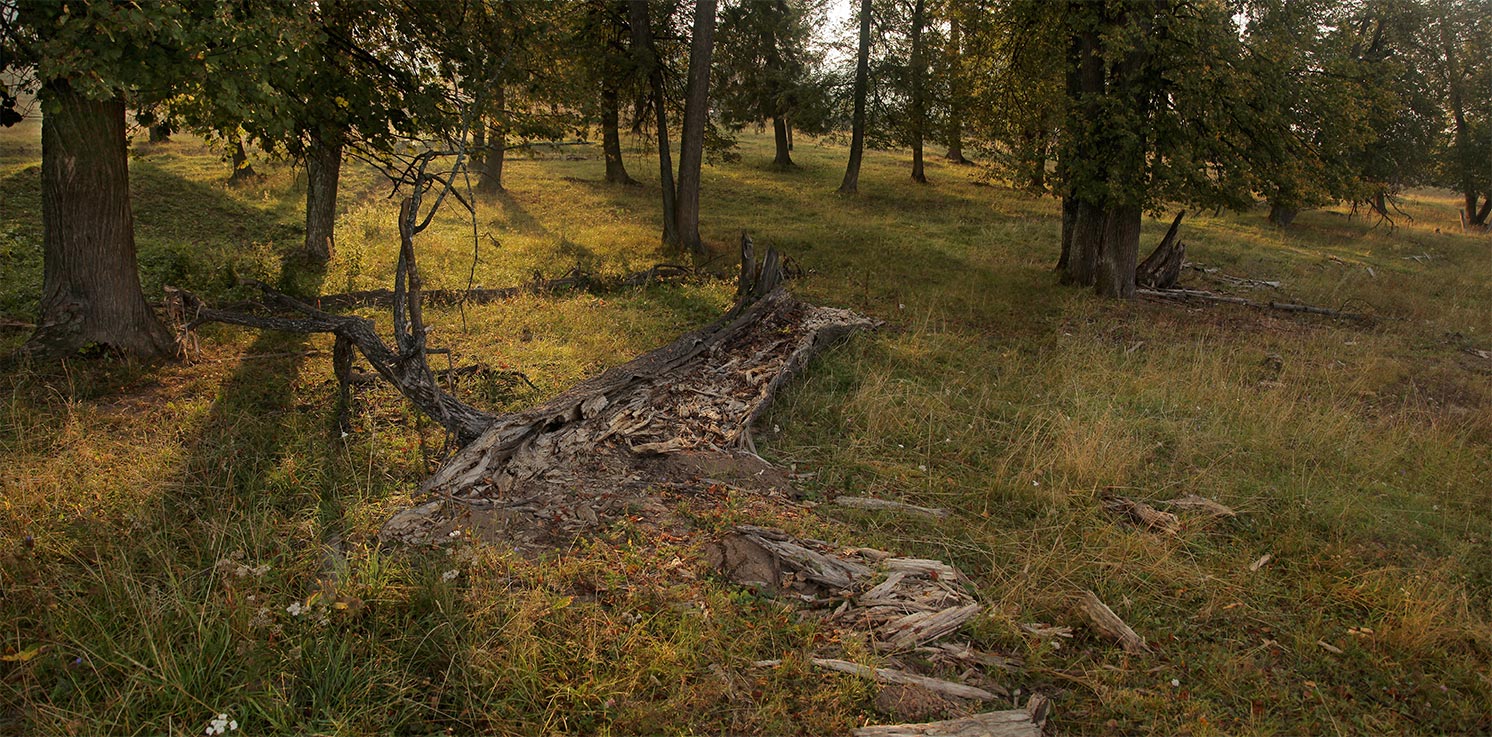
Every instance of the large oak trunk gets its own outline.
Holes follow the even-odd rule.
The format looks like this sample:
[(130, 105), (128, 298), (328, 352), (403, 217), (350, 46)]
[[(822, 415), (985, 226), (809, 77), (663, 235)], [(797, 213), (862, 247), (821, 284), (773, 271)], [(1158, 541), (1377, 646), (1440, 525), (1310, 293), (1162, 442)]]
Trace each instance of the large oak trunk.
[(91, 101), (60, 80), (45, 85), (42, 133), (42, 201), (44, 280), (37, 328), (27, 347), (42, 354), (65, 355), (98, 346), (141, 357), (163, 356), (173, 350), (173, 339), (146, 304), (139, 280), (129, 187), (125, 125), (125, 106), (122, 100)]
[(870, 31), (872, 4), (871, 0), (862, 0), (859, 12), (859, 41), (856, 72), (853, 91), (854, 99), (851, 145), (846, 171), (838, 191), (842, 194), (854, 194), (858, 192), (858, 181), (865, 140), (866, 110), (866, 99), (868, 87)]
[(305, 251), (311, 260), (322, 263), (329, 261), (334, 253), (334, 232), (343, 143), (341, 131), (324, 132), (314, 135), (306, 157), (307, 182)]
[(704, 249), (699, 232), (699, 207), (705, 128), (708, 122), (710, 69), (715, 25), (716, 0), (699, 0), (696, 4), (682, 132), (675, 217), (679, 245), (694, 253), (703, 253)]

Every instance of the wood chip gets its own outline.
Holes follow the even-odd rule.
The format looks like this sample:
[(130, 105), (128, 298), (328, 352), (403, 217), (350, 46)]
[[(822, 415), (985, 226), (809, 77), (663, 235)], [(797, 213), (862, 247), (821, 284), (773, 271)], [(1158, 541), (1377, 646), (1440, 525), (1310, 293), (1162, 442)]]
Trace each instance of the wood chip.
[(997, 696), (989, 691), (964, 684), (912, 674), (889, 668), (874, 668), (847, 661), (835, 659), (815, 658), (812, 662), (816, 666), (886, 683), (898, 683), (918, 686), (948, 696), (985, 701), (994, 700)]
[(1104, 508), (1113, 513), (1123, 515), (1143, 528), (1174, 534), (1179, 530), (1179, 521), (1174, 514), (1157, 510), (1146, 503), (1119, 496), (1109, 496), (1102, 501)]
[(1318, 639), (1316, 644), (1325, 650), (1333, 654), (1338, 655), (1344, 654), (1343, 650), (1323, 640)]
[(937, 560), (894, 557), (882, 561), (883, 567), (891, 571), (900, 571), (937, 580), (956, 581), (962, 581), (966, 580), (962, 573), (952, 566)]
[(1146, 642), (1091, 591), (1085, 591), (1079, 598), (1078, 607), (1080, 611), (1099, 634), (1118, 642), (1127, 653), (1140, 654), (1150, 652)]
[(1267, 553), (1262, 556), (1250, 564), (1247, 568), (1252, 572), (1256, 572), (1272, 561), (1273, 557), (1271, 553)]
[(945, 518), (950, 515), (947, 509), (925, 507), (896, 501), (866, 497), (840, 496), (834, 499), (834, 504), (842, 507), (865, 510), (874, 510), (899, 511), (922, 515), (935, 518)]

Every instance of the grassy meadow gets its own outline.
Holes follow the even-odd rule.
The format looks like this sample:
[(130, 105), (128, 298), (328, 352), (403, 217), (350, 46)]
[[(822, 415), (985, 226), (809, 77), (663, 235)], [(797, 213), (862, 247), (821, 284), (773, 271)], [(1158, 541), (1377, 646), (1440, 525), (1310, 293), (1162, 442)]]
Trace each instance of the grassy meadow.
[[(792, 287), (812, 301), (859, 310), (886, 324), (825, 354), (781, 400), (756, 437), (763, 456), (804, 473), (810, 501), (845, 492), (954, 509), (944, 521), (822, 507), (800, 520), (750, 520), (955, 563), (970, 576), (986, 609), (963, 634), (985, 650), (1025, 659), (1024, 671), (999, 676), (1019, 704), (1033, 691), (1053, 697), (1052, 735), (1479, 734), (1492, 726), (1492, 357), (1492, 295), (1492, 238), (1460, 236), (1453, 195), (1410, 192), (1396, 230), (1341, 208), (1307, 212), (1286, 232), (1267, 225), (1263, 211), (1189, 215), (1182, 231), (1190, 260), (1229, 275), (1283, 282), (1280, 291), (1219, 286), (1189, 269), (1186, 284), (1371, 313), (1367, 324), (1217, 305), (1102, 301), (1055, 283), (1059, 203), (980, 179), (980, 169), (930, 162), (928, 187), (912, 183), (903, 152), (868, 152), (858, 198), (836, 196), (845, 149), (800, 140), (795, 171), (773, 171), (769, 136), (746, 133), (739, 163), (706, 167), (702, 234), (720, 255), (704, 269), (727, 274), (741, 230), (790, 254), (804, 273)], [(845, 734), (856, 725), (897, 720), (877, 708), (874, 685), (807, 664), (825, 646), (873, 662), (865, 642), (837, 642), (791, 609), (705, 575), (695, 543), (620, 535), (535, 561), (477, 542), (428, 551), (379, 549), (375, 532), (441, 458), (443, 437), (388, 388), (363, 389), (346, 437), (335, 429), (330, 339), (205, 326), (194, 361), (155, 366), (83, 359), (52, 366), (10, 357), (0, 384), (0, 730), (1, 735), (200, 734), (224, 713), (246, 734)], [(169, 283), (221, 302), (245, 296), (240, 279), (261, 279), (301, 295), (388, 286), (397, 244), (396, 203), (366, 166), (345, 167), (335, 259), (323, 270), (299, 262), (304, 172), (258, 160), (261, 180), (230, 188), (223, 157), (191, 137), (151, 146), (140, 136), (130, 164), (142, 278), (151, 300)], [(577, 268), (612, 276), (678, 258), (658, 246), (655, 160), (633, 147), (626, 163), (643, 188), (606, 186), (596, 146), (515, 154), (506, 171), (508, 192), (481, 200), (475, 227), (452, 207), (417, 242), (427, 287), (508, 286)], [(463, 398), (494, 409), (525, 407), (711, 319), (729, 305), (732, 283), (705, 279), (623, 291), (519, 296), (503, 303), (426, 311), (452, 361), (520, 370), (533, 382), (476, 386)], [(0, 318), (31, 321), (41, 286), (39, 130), (31, 121), (0, 133)], [(1108, 491), (1148, 501), (1200, 493), (1240, 510), (1239, 517), (1163, 535), (1121, 523), (1098, 504)], [(1071, 601), (1090, 588), (1152, 644), (1152, 655), (1129, 656), (1080, 625)], [(1073, 638), (1037, 638), (1021, 624), (1073, 625)], [(1143, 244), (1154, 245), (1170, 220), (1147, 220)], [(26, 332), (4, 329), (0, 352), (18, 348)]]

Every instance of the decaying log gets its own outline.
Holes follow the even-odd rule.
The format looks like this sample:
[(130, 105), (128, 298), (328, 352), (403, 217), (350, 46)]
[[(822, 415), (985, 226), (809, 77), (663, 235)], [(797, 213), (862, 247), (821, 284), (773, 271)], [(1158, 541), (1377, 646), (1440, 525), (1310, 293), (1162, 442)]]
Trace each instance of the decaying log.
[(1119, 496), (1107, 496), (1102, 501), (1104, 508), (1113, 513), (1122, 515), (1144, 528), (1174, 534), (1179, 530), (1179, 521), (1174, 514), (1160, 511), (1143, 502)]
[(1139, 264), (1136, 270), (1136, 284), (1140, 287), (1156, 289), (1168, 289), (1174, 287), (1178, 281), (1185, 259), (1185, 244), (1177, 238), (1185, 210), (1178, 213), (1168, 231), (1152, 253)]
[(1200, 290), (1184, 289), (1169, 289), (1161, 290), (1141, 288), (1136, 290), (1137, 295), (1160, 299), (1176, 301), (1198, 301), (1242, 305), (1262, 309), (1269, 309), (1294, 313), (1312, 314), (1335, 318), (1362, 321), (1372, 320), (1371, 316), (1359, 313), (1353, 313), (1311, 305), (1271, 301), (1258, 301)]
[(950, 513), (945, 509), (919, 506), (897, 501), (866, 497), (838, 496), (832, 501), (835, 505), (849, 508), (865, 510), (878, 510), (901, 511), (936, 518), (946, 518)]
[[(519, 543), (532, 542), (545, 535), (538, 527), (575, 529), (576, 504), (586, 504), (585, 522), (622, 518), (629, 504), (650, 499), (646, 489), (688, 478), (711, 477), (742, 487), (790, 493), (785, 471), (769, 465), (750, 450), (748, 430), (783, 384), (821, 350), (848, 333), (877, 323), (844, 310), (814, 307), (800, 302), (782, 288), (781, 259), (771, 247), (757, 265), (749, 238), (743, 238), (742, 298), (721, 319), (587, 381), (534, 408), (500, 416), (431, 476), (420, 490), (450, 502), (433, 510), (426, 505), (395, 515), (380, 535), (409, 542), (434, 541), (458, 522)], [(535, 498), (530, 519), (488, 513), (518, 496)]]
[(1049, 711), (1049, 702), (1044, 696), (1035, 695), (1028, 701), (1027, 708), (983, 713), (963, 718), (918, 724), (878, 725), (859, 728), (854, 731), (855, 737), (1041, 737)]
[(913, 613), (887, 624), (880, 632), (886, 639), (879, 647), (885, 650), (906, 650), (940, 638), (957, 630), (966, 622), (978, 614), (983, 608), (978, 604), (970, 604), (934, 611)]
[(816, 666), (886, 683), (894, 683), (918, 686), (946, 696), (984, 701), (994, 700), (998, 696), (987, 690), (954, 682), (912, 674), (889, 668), (875, 668), (839, 659), (815, 658), (812, 662)]
[(1280, 289), (1284, 285), (1280, 280), (1262, 280), (1249, 278), (1237, 277), (1222, 273), (1220, 269), (1193, 262), (1188, 262), (1185, 267), (1199, 272), (1203, 274), (1205, 278), (1236, 286), (1248, 288), (1261, 288)]
[(1126, 652), (1133, 654), (1141, 654), (1150, 652), (1146, 642), (1091, 591), (1085, 591), (1079, 598), (1077, 605), (1079, 610), (1098, 633), (1110, 639), (1117, 641)]
[(1200, 512), (1217, 517), (1236, 517), (1237, 513), (1232, 509), (1214, 500), (1194, 494), (1188, 494), (1181, 497), (1169, 500), (1162, 503), (1173, 508)]

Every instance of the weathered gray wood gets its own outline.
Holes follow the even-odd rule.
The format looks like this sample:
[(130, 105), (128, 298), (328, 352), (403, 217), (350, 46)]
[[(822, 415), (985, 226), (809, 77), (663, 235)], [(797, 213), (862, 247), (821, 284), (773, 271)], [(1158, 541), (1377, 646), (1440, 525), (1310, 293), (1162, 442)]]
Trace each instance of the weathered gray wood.
[(1185, 244), (1178, 240), (1177, 236), (1185, 211), (1180, 211), (1165, 235), (1156, 248), (1136, 269), (1136, 284), (1141, 287), (1163, 289), (1174, 287), (1178, 281), (1185, 258)]
[(859, 728), (854, 731), (855, 737), (1041, 737), (1049, 709), (1049, 702), (1044, 696), (1036, 695), (1030, 699), (1026, 708), (984, 713), (957, 719), (918, 724), (879, 725)]
[(1103, 506), (1110, 512), (1122, 515), (1144, 528), (1174, 534), (1179, 530), (1179, 521), (1174, 514), (1157, 510), (1146, 503), (1124, 497), (1112, 496), (1103, 499)]
[(899, 650), (907, 650), (943, 637), (955, 631), (983, 609), (980, 604), (968, 604), (930, 612), (917, 612), (893, 621), (882, 628), (882, 635), (887, 638), (882, 649)]
[(1092, 627), (1101, 635), (1118, 642), (1125, 651), (1134, 654), (1148, 653), (1149, 649), (1144, 639), (1140, 636), (1121, 619), (1091, 591), (1084, 591), (1078, 601), (1078, 609), (1085, 616)]
[(1187, 495), (1161, 503), (1177, 509), (1198, 511), (1218, 517), (1236, 517), (1237, 513), (1232, 509), (1214, 500), (1194, 494)]
[(815, 658), (812, 662), (816, 666), (882, 682), (915, 685), (948, 696), (985, 701), (994, 700), (998, 696), (986, 690), (963, 684), (908, 673), (888, 668), (875, 668), (847, 661), (835, 659)]
[(1243, 305), (1263, 309), (1269, 309), (1294, 313), (1313, 314), (1336, 318), (1362, 321), (1371, 320), (1370, 316), (1364, 314), (1347, 312), (1311, 305), (1271, 301), (1265, 302), (1219, 294), (1202, 290), (1182, 289), (1159, 289), (1136, 289), (1136, 294), (1149, 297), (1177, 301), (1195, 300), (1209, 302)]
[(923, 515), (936, 518), (945, 518), (950, 515), (947, 509), (925, 507), (896, 501), (869, 497), (839, 496), (832, 501), (835, 505), (849, 508), (865, 510), (875, 510), (900, 511)]

